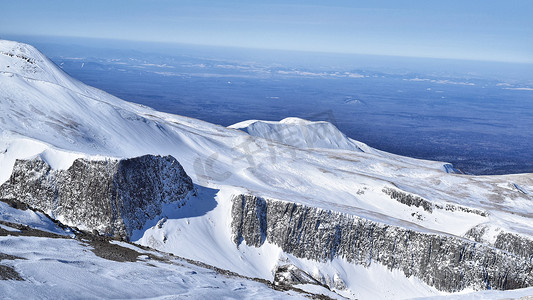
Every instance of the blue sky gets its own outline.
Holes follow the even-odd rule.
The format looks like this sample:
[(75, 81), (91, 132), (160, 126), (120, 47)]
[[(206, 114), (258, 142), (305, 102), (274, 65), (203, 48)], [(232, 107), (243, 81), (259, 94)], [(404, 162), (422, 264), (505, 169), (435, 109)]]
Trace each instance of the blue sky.
[(57, 0), (2, 1), (0, 15), (0, 35), (51, 35), (184, 43), (208, 45), (329, 52), (408, 56), (522, 62), (533, 63), (533, 1), (528, 0), (486, 1), (465, 1), (400, 0), (392, 1), (288, 1), (180, 1), (154, 0), (150, 1), (124, 0), (61, 1)]

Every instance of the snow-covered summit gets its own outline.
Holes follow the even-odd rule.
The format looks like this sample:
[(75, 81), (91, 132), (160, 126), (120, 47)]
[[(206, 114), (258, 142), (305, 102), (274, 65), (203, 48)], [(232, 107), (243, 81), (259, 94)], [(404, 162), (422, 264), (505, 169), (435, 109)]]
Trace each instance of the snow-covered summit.
[(338, 149), (358, 151), (363, 151), (359, 145), (367, 148), (368, 146), (350, 139), (340, 131), (331, 123), (322, 121), (314, 122), (298, 118), (293, 117), (286, 118), (278, 122), (254, 120), (245, 121), (229, 126), (229, 128), (240, 129), (251, 135), (273, 140), (284, 144), (300, 148), (317, 148)]
[(30, 45), (12, 41), (4, 40), (0, 40), (0, 72), (7, 76), (14, 74), (30, 79), (43, 81), (63, 86), (77, 91), (82, 85), (76, 80), (66, 78), (65, 73), (44, 55), (34, 47)]

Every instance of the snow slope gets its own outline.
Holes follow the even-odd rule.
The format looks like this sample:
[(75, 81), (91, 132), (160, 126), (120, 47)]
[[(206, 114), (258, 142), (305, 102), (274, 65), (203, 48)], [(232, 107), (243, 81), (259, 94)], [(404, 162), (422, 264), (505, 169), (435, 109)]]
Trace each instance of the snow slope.
[[(145, 299), (211, 299), (215, 298), (234, 299), (309, 299), (295, 292), (281, 292), (268, 288), (264, 284), (246, 279), (222, 275), (209, 269), (205, 269), (176, 258), (171, 258), (167, 261), (152, 259), (146, 255), (133, 262), (122, 262), (105, 259), (97, 256), (90, 251), (91, 247), (77, 240), (37, 237), (0, 236), (0, 253), (15, 256), (16, 259), (1, 260), (0, 266), (10, 266), (26, 280), (21, 281), (9, 280), (0, 280), (0, 296), (5, 299)], [(143, 253), (143, 250), (133, 247), (133, 250)]]
[[(60, 228), (47, 217), (43, 214), (29, 210), (22, 211), (17, 209), (10, 206), (6, 203), (0, 201), (0, 221), (5, 221), (11, 223), (25, 225), (29, 226), (33, 228), (38, 229), (42, 231), (49, 232), (61, 235), (70, 235), (71, 233)], [(2, 228), (6, 229), (5, 227)]]
[[(180, 212), (168, 211), (169, 218), (160, 228), (156, 226), (136, 234), (140, 243), (248, 275), (271, 279), (273, 266), (288, 257), (276, 247), (270, 244), (259, 248), (234, 247), (228, 222), (231, 195), (242, 193), (289, 201), (358, 216), (381, 223), (400, 226), (418, 231), (442, 233), (461, 236), (474, 226), (485, 225), (493, 231), (503, 230), (533, 238), (533, 176), (529, 174), (497, 176), (471, 176), (447, 173), (444, 163), (413, 159), (385, 153), (348, 138), (329, 123), (308, 121), (292, 118), (278, 122), (248, 121), (227, 128), (190, 118), (155, 111), (147, 107), (127, 102), (71, 78), (31, 46), (0, 39), (0, 184), (8, 179), (15, 159), (39, 155), (56, 168), (67, 168), (75, 158), (100, 156), (129, 157), (147, 154), (173, 155), (179, 161), (201, 191), (194, 206)], [(387, 187), (420, 197), (440, 206), (452, 205), (488, 212), (484, 216), (459, 210), (435, 210), (432, 214), (419, 207), (403, 205), (382, 191)], [(381, 296), (390, 298), (424, 296), (439, 293), (419, 282), (394, 285), (390, 294), (380, 290), (377, 278), (374, 284)], [(329, 269), (328, 277), (336, 273), (368, 275), (375, 271), (362, 269), (342, 263)], [(346, 274), (345, 281), (349, 283), (347, 295), (370, 296), (362, 292), (369, 283), (350, 279)], [(380, 280), (404, 282), (413, 280), (400, 274), (389, 274), (382, 270)], [(321, 264), (290, 258), (292, 262), (309, 268), (327, 268)]]

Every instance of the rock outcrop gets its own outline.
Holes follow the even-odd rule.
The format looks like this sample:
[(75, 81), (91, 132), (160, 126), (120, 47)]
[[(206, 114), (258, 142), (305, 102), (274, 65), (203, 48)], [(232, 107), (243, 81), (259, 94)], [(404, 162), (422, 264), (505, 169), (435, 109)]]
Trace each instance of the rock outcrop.
[(533, 263), (533, 240), (525, 236), (513, 233), (505, 232), (498, 228), (494, 228), (496, 232), (491, 232), (489, 226), (482, 224), (470, 229), (464, 236), (479, 243), (487, 244), (499, 249), (509, 252), (526, 259)]
[(274, 272), (274, 285), (288, 287), (301, 284), (309, 284), (314, 285), (325, 286), (320, 282), (315, 279), (310, 275), (294, 265), (290, 264), (285, 265), (277, 266)]
[(29, 160), (16, 160), (10, 180), (0, 186), (0, 198), (15, 199), (26, 204), (31, 208), (42, 210), (67, 225), (86, 230), (96, 230), (102, 234), (128, 239), (134, 230), (141, 229), (146, 221), (159, 215), (163, 204), (178, 201), (177, 206), (193, 188), (192, 181), (175, 158), (171, 156), (160, 156), (146, 155), (140, 157), (125, 159), (112, 159), (100, 160), (76, 159), (70, 168), (63, 170), (55, 170), (39, 157)]
[(484, 217), (488, 216), (488, 212), (477, 209), (446, 203), (448, 204), (443, 205), (435, 204), (427, 200), (415, 195), (409, 194), (405, 192), (398, 190), (390, 188), (383, 188), (382, 192), (390, 196), (390, 198), (408, 206), (421, 207), (426, 211), (433, 214), (434, 209), (437, 209), (449, 211), (460, 211), (468, 213), (476, 214)]
[[(301, 258), (325, 261), (338, 257), (352, 263), (367, 266), (373, 263), (379, 263), (390, 269), (399, 269), (408, 277), (415, 276), (431, 286), (443, 291), (451, 292), (460, 291), (466, 288), (483, 289), (513, 289), (533, 286), (533, 266), (530, 255), (517, 255), (520, 251), (510, 252), (452, 235), (420, 232), (400, 227), (387, 225), (364, 219), (359, 217), (277, 200), (268, 200), (248, 195), (238, 195), (233, 198), (232, 215), (232, 231), (236, 245), (244, 242), (248, 245), (259, 247), (266, 241), (282, 248), (285, 252)], [(507, 243), (507, 248), (513, 243)]]

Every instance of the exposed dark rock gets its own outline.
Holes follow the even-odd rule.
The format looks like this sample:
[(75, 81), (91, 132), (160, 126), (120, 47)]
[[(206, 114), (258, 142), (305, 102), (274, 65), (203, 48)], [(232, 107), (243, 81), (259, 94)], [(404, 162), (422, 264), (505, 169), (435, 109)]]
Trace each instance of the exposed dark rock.
[(0, 261), (5, 260), (10, 260), (21, 259), (25, 259), (20, 257), (19, 257), (3, 253), (0, 253)]
[(12, 267), (5, 265), (1, 265), (0, 263), (0, 280), (13, 280), (22, 281), (24, 280), (16, 270)]
[[(458, 205), (446, 204), (444, 208), (445, 210), (450, 211), (460, 211), (468, 213), (476, 214), (484, 217), (488, 216), (488, 213), (485, 211), (480, 210), (467, 207), (459, 206)], [(439, 207), (435, 206), (438, 208), (441, 208)]]
[(324, 261), (338, 257), (351, 263), (368, 266), (376, 261), (390, 269), (399, 269), (408, 277), (415, 276), (429, 285), (442, 291), (453, 292), (462, 290), (469, 287), (476, 289), (497, 289), (504, 290), (533, 286), (533, 266), (529, 258), (517, 255), (459, 237), (442, 234), (423, 233), (399, 227), (379, 223), (354, 216), (282, 201), (267, 200), (247, 195), (238, 195), (233, 198), (232, 219), (232, 231), (237, 245), (245, 241), (247, 245), (259, 247), (266, 241), (279, 246), (286, 252), (302, 258)]
[(447, 211), (460, 211), (468, 213), (476, 214), (484, 217), (489, 215), (487, 212), (481, 210), (448, 203), (444, 205), (435, 204), (421, 197), (414, 195), (398, 190), (390, 188), (383, 188), (382, 191), (393, 199), (399, 202), (408, 206), (421, 207), (427, 212), (432, 213), (434, 209), (443, 209)]
[(477, 225), (479, 226), (475, 226), (468, 230), (464, 237), (472, 240), (479, 243), (483, 243), (484, 242), (483, 237), (487, 231), (487, 226), (485, 225)]
[[(265, 241), (266, 235), (266, 203), (263, 199), (256, 198), (244, 200), (245, 195), (240, 195), (244, 199), (241, 201), (236, 201), (232, 207), (232, 216), (242, 216), (241, 218), (233, 218), (231, 224), (234, 229), (234, 241), (238, 246), (243, 240), (247, 241), (247, 244), (260, 245)], [(243, 214), (253, 214), (250, 216), (243, 216)]]
[(393, 199), (399, 202), (408, 206), (422, 207), (425, 211), (432, 212), (433, 210), (433, 204), (430, 202), (418, 196), (413, 195), (397, 190), (389, 188), (383, 188), (383, 192), (388, 195)]
[(96, 255), (102, 258), (119, 262), (133, 262), (137, 261), (138, 257), (143, 254), (136, 251), (113, 243), (108, 239), (102, 238), (97, 237), (99, 236), (92, 235), (88, 241), (89, 245), (92, 246), (92, 252)]
[(310, 275), (297, 267), (291, 264), (285, 264), (287, 265), (278, 266), (275, 271), (274, 276), (274, 285), (279, 286), (292, 286), (302, 284), (310, 284), (324, 286), (323, 284), (315, 279)]
[(15, 199), (0, 199), (0, 202), (3, 202), (9, 205), (13, 208), (21, 210), (26, 210), (29, 208), (27, 204), (21, 202)]
[(13, 228), (16, 231), (11, 231), (0, 227), (0, 237), (3, 236), (34, 236), (50, 238), (64, 238), (68, 235), (62, 235), (46, 231), (39, 230), (26, 225), (8, 222), (0, 220), (0, 224)]
[(465, 235), (465, 237), (477, 242), (489, 244), (494, 247), (514, 254), (529, 260), (529, 262), (533, 263), (533, 240), (525, 236), (514, 233), (504, 232), (496, 228), (496, 230), (501, 231), (496, 235), (496, 239), (492, 241), (493, 238), (489, 236), (495, 233), (491, 233), (488, 226), (484, 224), (481, 224), (470, 229)]
[[(20, 281), (24, 280), (20, 275), (13, 267), (5, 265), (0, 264), (0, 280), (15, 280)], [(0, 253), (0, 261), (4, 260), (8, 260), (25, 259), (23, 258), (3, 253)]]
[(0, 187), (0, 198), (13, 199), (26, 204), (33, 209), (41, 210), (68, 225), (78, 227), (85, 230), (96, 230), (105, 235), (128, 238), (133, 230), (142, 228), (146, 220), (153, 218), (160, 214), (162, 204), (182, 200), (193, 188), (192, 182), (177, 160), (171, 156), (158, 156), (147, 155), (139, 157), (126, 159), (109, 159), (100, 161), (83, 159), (77, 159), (68, 170), (54, 170), (44, 161), (38, 157), (31, 160), (17, 160), (9, 180)]
[(522, 257), (527, 258), (531, 263), (533, 260), (533, 240), (527, 238), (519, 235), (505, 232), (500, 232), (497, 236), (496, 240), (494, 244), (495, 247), (515, 254)]

